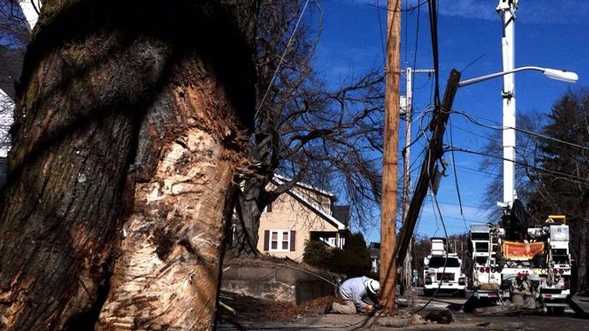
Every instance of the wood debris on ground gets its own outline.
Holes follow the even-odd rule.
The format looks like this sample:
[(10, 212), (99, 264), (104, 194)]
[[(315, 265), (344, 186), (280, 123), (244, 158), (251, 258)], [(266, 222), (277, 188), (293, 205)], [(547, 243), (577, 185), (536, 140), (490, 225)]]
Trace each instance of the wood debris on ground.
[(333, 297), (327, 296), (308, 301), (300, 305), (286, 302), (279, 302), (261, 299), (229, 293), (223, 293), (221, 300), (224, 304), (235, 310), (235, 315), (223, 308), (221, 312), (221, 318), (235, 320), (242, 322), (269, 321), (286, 321), (295, 319), (304, 316), (309, 316), (323, 314), (331, 305), (333, 301)]

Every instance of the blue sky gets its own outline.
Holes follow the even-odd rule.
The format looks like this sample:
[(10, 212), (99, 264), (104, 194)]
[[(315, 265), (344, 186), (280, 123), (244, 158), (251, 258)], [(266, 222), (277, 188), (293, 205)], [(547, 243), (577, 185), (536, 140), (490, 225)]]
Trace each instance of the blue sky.
[[(516, 66), (534, 65), (572, 70), (579, 74), (580, 80), (573, 85), (547, 79), (537, 73), (521, 73), (516, 75), (517, 111), (546, 113), (557, 99), (569, 89), (586, 88), (589, 84), (589, 0), (520, 0), (516, 30)], [(382, 34), (385, 30), (386, 11), (375, 6), (386, 7), (386, 0), (322, 0), (323, 29), (315, 58), (316, 68), (332, 87), (347, 78), (357, 76), (372, 68), (381, 68), (383, 61)], [(495, 11), (497, 0), (439, 0), (440, 78), (442, 93), (450, 70), (456, 68), (462, 71), (463, 79), (501, 70), (501, 25), (499, 16)], [(477, 171), (481, 162), (480, 157), (456, 153), (456, 161), (466, 220), (460, 215), (452, 171), (442, 181), (438, 196), (449, 233), (465, 232), (465, 225), (486, 220), (484, 212), (480, 207), (491, 175)], [(501, 80), (497, 79), (460, 89), (455, 100), (454, 109), (466, 112), (479, 119), (485, 119), (492, 123), (501, 123)], [(477, 150), (484, 146), (493, 132), (470, 123), (459, 116), (454, 116), (452, 120), (455, 145)], [(412, 64), (415, 50), (417, 11), (402, 16), (402, 68)], [(430, 68), (432, 64), (427, 7), (423, 5), (420, 17), (417, 68)], [(424, 206), (418, 226), (418, 233), (427, 235), (442, 234), (440, 222), (436, 220), (429, 197)], [(430, 102), (430, 83), (427, 75), (418, 75), (415, 80), (415, 112), (421, 112)], [(374, 227), (366, 234), (369, 240), (378, 240), (378, 228)], [(424, 145), (421, 141), (412, 151), (414, 158), (422, 149)], [(404, 92), (404, 78), (400, 89)], [(417, 1), (411, 0), (409, 6)], [(451, 162), (449, 154), (446, 161)]]

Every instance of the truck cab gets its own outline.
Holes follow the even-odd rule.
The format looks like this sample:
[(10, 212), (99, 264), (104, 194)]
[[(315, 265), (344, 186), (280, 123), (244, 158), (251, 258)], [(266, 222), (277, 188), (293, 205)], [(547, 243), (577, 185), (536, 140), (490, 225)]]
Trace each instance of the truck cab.
[(430, 255), (424, 258), (424, 294), (429, 296), (435, 294), (444, 292), (447, 293), (457, 293), (464, 296), (466, 285), (466, 278), (462, 271), (462, 262), (456, 253), (447, 253), (446, 238), (431, 238), (432, 247)]

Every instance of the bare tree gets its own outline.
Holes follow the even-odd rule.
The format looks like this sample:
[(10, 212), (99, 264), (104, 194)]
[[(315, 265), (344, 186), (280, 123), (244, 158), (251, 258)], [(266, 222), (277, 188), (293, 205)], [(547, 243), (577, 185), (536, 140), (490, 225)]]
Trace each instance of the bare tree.
[[(237, 212), (240, 230), (237, 239), (232, 245), (240, 252), (255, 253), (260, 215), (266, 205), (288, 190), (299, 181), (304, 181), (319, 187), (345, 192), (345, 199), (352, 205), (356, 221), (360, 224), (367, 224), (368, 215), (380, 198), (380, 184), (379, 163), (382, 152), (382, 139), (384, 86), (382, 72), (369, 72), (358, 78), (349, 80), (341, 87), (330, 90), (314, 71), (311, 59), (319, 37), (320, 27), (314, 31), (306, 21), (298, 25), (306, 1), (262, 1), (260, 9), (257, 43), (258, 94), (255, 138), (251, 142), (249, 167), (242, 169), (239, 184)], [(268, 184), (276, 172), (293, 179), (269, 190)]]
[[(517, 126), (520, 131), (516, 132), (517, 144), (517, 159), (515, 181), (516, 189), (519, 199), (525, 202), (529, 201), (530, 196), (535, 190), (535, 184), (531, 179), (531, 168), (537, 166), (536, 162), (538, 149), (538, 138), (524, 133), (524, 131), (537, 132), (543, 123), (542, 117), (538, 114), (532, 113), (518, 113)], [(501, 220), (502, 213), (501, 209), (497, 207), (496, 202), (502, 200), (503, 192), (502, 157), (503, 155), (501, 133), (500, 127), (494, 126), (487, 144), (482, 151), (490, 156), (483, 159), (479, 169), (496, 175), (486, 188), (486, 193), (487, 199), (484, 199), (482, 207), (487, 210), (489, 217), (489, 221), (494, 222)], [(535, 222), (542, 222), (543, 220), (537, 220)]]
[[(26, 46), (30, 37), (30, 30), (25, 16), (19, 3), (31, 0), (5, 0), (0, 5), (0, 34), (6, 38), (7, 38), (9, 43), (12, 44), (13, 48), (22, 48)], [(32, 1), (36, 2), (38, 1), (34, 0)]]
[(0, 33), (3, 37), (6, 45), (0, 47), (0, 77), (0, 187), (3, 187), (6, 177), (6, 157), (11, 144), (9, 134), (9, 130), (13, 122), (15, 87), (22, 68), (22, 62), (24, 55), (24, 48), (28, 42), (30, 33), (28, 25), (19, 2), (15, 1), (6, 1), (0, 4)]
[(256, 1), (228, 0), (174, 1), (44, 1), (41, 18), (25, 56), (22, 79), (16, 92), (15, 123), (12, 138), (14, 146), (9, 155), (9, 179), (0, 196), (0, 330), (173, 329), (212, 329), (223, 248), (224, 221), (231, 196), (231, 180), (237, 167), (243, 163), (255, 106), (255, 65), (253, 59)]

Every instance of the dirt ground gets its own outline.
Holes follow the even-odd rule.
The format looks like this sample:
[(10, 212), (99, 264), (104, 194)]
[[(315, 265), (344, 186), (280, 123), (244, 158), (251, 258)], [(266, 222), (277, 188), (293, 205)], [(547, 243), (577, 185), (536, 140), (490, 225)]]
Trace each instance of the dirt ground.
[(297, 306), (293, 304), (284, 302), (277, 302), (238, 295), (223, 293), (220, 299), (224, 304), (234, 310), (234, 313), (228, 309), (221, 308), (221, 314), (220, 319), (223, 321), (236, 321), (246, 323), (257, 323), (258, 321), (275, 322), (293, 321), (302, 317), (317, 317), (325, 313), (327, 308), (331, 306), (333, 299), (332, 297), (325, 297), (316, 299)]
[(311, 317), (302, 317), (286, 322), (267, 321), (245, 322), (239, 326), (235, 324), (224, 322), (219, 325), (218, 330), (321, 330), (325, 331), (338, 330), (460, 330), (468, 331), (473, 330), (544, 330), (548, 331), (583, 330), (589, 330), (589, 320), (577, 318), (573, 316), (540, 316), (528, 315), (503, 317), (479, 317), (458, 312), (455, 316), (455, 322), (448, 324), (430, 324), (398, 328), (379, 326), (376, 318), (355, 315), (351, 316), (327, 314)]

